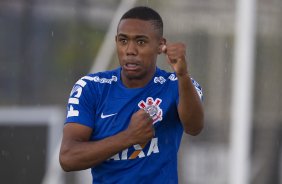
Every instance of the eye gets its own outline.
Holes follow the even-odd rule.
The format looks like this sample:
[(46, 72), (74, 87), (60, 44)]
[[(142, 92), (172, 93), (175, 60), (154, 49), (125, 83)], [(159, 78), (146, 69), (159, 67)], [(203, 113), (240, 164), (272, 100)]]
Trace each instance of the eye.
[(143, 40), (137, 40), (137, 44), (140, 45), (144, 45), (145, 43), (145, 41)]
[(123, 38), (119, 38), (118, 41), (121, 45), (126, 45), (128, 41), (127, 39)]

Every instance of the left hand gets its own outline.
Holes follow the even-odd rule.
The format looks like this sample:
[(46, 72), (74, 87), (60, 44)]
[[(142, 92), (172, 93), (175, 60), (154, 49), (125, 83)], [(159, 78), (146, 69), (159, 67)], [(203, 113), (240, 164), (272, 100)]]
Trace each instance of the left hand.
[(167, 56), (168, 63), (169, 63), (176, 74), (178, 76), (182, 76), (188, 74), (188, 72), (186, 60), (186, 46), (182, 43), (171, 43), (164, 45), (162, 49), (163, 53), (165, 53)]

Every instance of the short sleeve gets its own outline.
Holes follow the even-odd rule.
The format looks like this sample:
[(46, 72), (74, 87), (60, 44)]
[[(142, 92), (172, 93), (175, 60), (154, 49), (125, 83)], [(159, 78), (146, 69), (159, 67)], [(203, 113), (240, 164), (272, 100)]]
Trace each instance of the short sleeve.
[[(199, 83), (192, 78), (191, 79), (192, 83), (194, 86), (200, 99), (201, 99), (202, 102), (203, 100), (203, 93), (202, 88)], [(179, 95), (178, 98), (176, 100), (176, 104), (180, 103), (179, 102)], [(177, 94), (178, 96), (178, 93)]]
[(203, 93), (202, 88), (199, 83), (192, 78), (191, 79), (191, 80), (199, 96), (201, 100), (202, 102), (203, 100)]
[(94, 120), (96, 99), (97, 95), (93, 95), (95, 94), (95, 89), (92, 84), (90, 80), (87, 80), (88, 77), (86, 76), (77, 81), (73, 87), (68, 100), (67, 111), (66, 123), (73, 122), (85, 125), (91, 128), (93, 128)]

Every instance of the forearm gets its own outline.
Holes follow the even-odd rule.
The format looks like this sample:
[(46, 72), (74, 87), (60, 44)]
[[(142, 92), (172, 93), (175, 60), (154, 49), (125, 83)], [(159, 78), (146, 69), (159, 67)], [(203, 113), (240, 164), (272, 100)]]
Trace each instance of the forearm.
[(188, 73), (185, 74), (176, 76), (178, 77), (179, 99), (178, 110), (179, 116), (184, 128), (185, 132), (191, 135), (197, 135), (203, 128), (203, 124), (204, 114), (201, 100), (200, 99), (194, 86)]
[(116, 135), (97, 141), (90, 141), (72, 140), (65, 142), (61, 149), (60, 160), (62, 167), (65, 171), (71, 171), (87, 169), (97, 165), (104, 161), (108, 159), (117, 153), (129, 147), (133, 144), (128, 137), (126, 130)]

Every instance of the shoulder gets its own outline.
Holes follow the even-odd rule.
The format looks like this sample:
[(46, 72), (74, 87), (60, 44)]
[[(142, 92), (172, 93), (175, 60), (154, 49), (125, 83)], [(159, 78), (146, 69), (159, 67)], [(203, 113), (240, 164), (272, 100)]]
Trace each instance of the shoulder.
[[(168, 84), (176, 88), (174, 89), (178, 89), (178, 82), (177, 84), (178, 79), (175, 73), (166, 71), (161, 69), (157, 68), (156, 74), (154, 78), (154, 83), (164, 84)], [(203, 99), (203, 90), (201, 86), (196, 80), (191, 77), (190, 78), (197, 92), (201, 99), (202, 101)]]
[(82, 77), (75, 83), (71, 91), (71, 96), (75, 95), (77, 96), (82, 94), (87, 95), (96, 95), (101, 94), (103, 90), (108, 85), (106, 84), (111, 84), (117, 81), (118, 75), (118, 69), (114, 70), (95, 73), (89, 74)]
[(118, 73), (119, 69), (115, 69), (115, 70), (106, 71), (95, 73), (89, 74), (82, 77), (76, 82), (76, 85), (79, 85), (83, 87), (87, 85), (93, 86), (100, 84), (112, 84), (113, 82), (117, 82), (118, 78)]
[(175, 83), (177, 81), (177, 77), (176, 77), (175, 73), (170, 72), (157, 68), (156, 74), (154, 78), (154, 83), (158, 83), (162, 84), (167, 83)]

